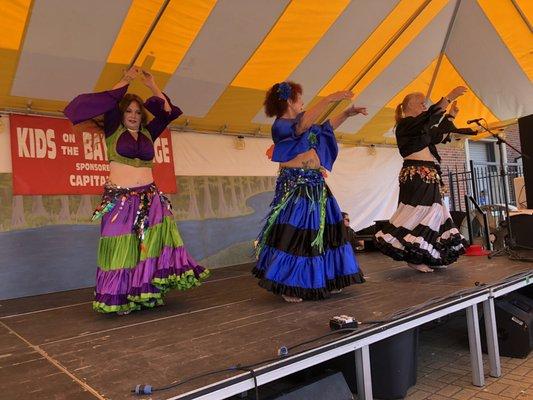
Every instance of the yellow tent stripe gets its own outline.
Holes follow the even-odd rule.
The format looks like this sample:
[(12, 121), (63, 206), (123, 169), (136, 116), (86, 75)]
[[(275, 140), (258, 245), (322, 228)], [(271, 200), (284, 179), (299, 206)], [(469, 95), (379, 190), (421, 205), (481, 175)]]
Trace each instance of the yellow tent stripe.
[(174, 72), (180, 63), (207, 19), (216, 2), (215, 0), (182, 0), (178, 1), (171, 1), (165, 11), (154, 31), (140, 55), (136, 64), (141, 65), (148, 55), (154, 56), (155, 60), (152, 66), (152, 70), (170, 74)]
[(31, 5), (31, 0), (20, 0), (16, 1), (10, 2), (9, 6), (3, 7), (2, 12), (0, 12), (0, 25), (2, 28), (2, 32), (0, 36), (0, 48), (5, 49), (18, 50), (21, 44), (21, 41), (28, 17), (28, 13)]
[(530, 25), (533, 25), (533, 2), (530, 0), (515, 0), (515, 1), (521, 10), (524, 14)]
[[(318, 96), (324, 96), (332, 92), (348, 88), (354, 82), (354, 78), (362, 71), (375, 54), (401, 26), (422, 4), (424, 0), (402, 0), (360, 47), (340, 70), (320, 92)], [(442, 9), (448, 2), (448, 0), (433, 0), (389, 49), (384, 55), (355, 87), (354, 92), (360, 93), (389, 65), (430, 22)]]
[(455, 122), (459, 126), (466, 126), (466, 120), (473, 118), (483, 117), (490, 123), (500, 121), (491, 111), (476, 95), (461, 76), (447, 57), (444, 57), (434, 86), (434, 101), (438, 101), (440, 97), (445, 95), (453, 88), (460, 85), (468, 87), (469, 91), (458, 100), (458, 106), (460, 110)]
[(164, 0), (133, 0), (127, 15), (113, 46), (107, 60), (108, 63), (124, 64), (128, 65), (139, 47), (152, 22), (155, 18)]
[(0, 107), (7, 107), (26, 106), (27, 99), (15, 98), (15, 101), (10, 101), (13, 97), (9, 95), (16, 72), (24, 35), (29, 19), (29, 15), (32, 5), (31, 0), (12, 1), (5, 5), (0, 13), (0, 26), (2, 26), (2, 34), (0, 34)]
[[(513, 5), (511, 1), (478, 0), (479, 4), (504, 43), (513, 55), (517, 62), (531, 81), (533, 79), (533, 34), (528, 28)], [(529, 20), (533, 15), (533, 0), (527, 2), (519, 3), (520, 7), (524, 13), (529, 12)]]
[(264, 90), (269, 88), (272, 84), (286, 79), (307, 55), (344, 10), (349, 3), (349, 0), (293, 0), (262, 43), (230, 85), (235, 86)]

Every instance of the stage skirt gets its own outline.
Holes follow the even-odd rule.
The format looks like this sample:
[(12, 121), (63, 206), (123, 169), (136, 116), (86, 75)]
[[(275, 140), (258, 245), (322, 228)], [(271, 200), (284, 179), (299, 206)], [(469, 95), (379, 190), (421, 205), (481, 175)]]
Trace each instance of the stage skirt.
[(157, 188), (155, 184), (132, 188), (124, 188), (108, 183), (105, 187), (101, 205), (94, 211), (93, 220), (101, 218), (101, 234), (98, 251), (95, 297), (93, 307), (95, 311), (106, 313), (137, 310), (143, 307), (152, 307), (163, 304), (163, 295), (171, 289), (185, 290), (200, 285), (201, 281), (209, 275), (209, 271), (200, 266), (188, 253), (184, 246), (176, 225), (173, 219), (170, 202)]
[(321, 171), (316, 169), (281, 168), (276, 184), (275, 195), (265, 224), (258, 238), (256, 248), (257, 263), (252, 272), (258, 278), (260, 286), (276, 294), (315, 300), (329, 298), (330, 291), (341, 289), (353, 283), (363, 283), (364, 279), (360, 271), (351, 246), (347, 239), (347, 233), (338, 204), (326, 184)]
[(442, 203), (440, 188), (442, 183), (439, 164), (427, 161), (405, 160), (399, 176), (400, 187), (399, 204), (397, 210), (386, 224), (375, 234), (375, 241), (379, 249), (385, 254), (396, 260), (416, 264), (423, 264), (433, 267), (448, 265), (456, 261), (460, 255), (464, 253), (468, 243), (455, 226), (448, 210)]

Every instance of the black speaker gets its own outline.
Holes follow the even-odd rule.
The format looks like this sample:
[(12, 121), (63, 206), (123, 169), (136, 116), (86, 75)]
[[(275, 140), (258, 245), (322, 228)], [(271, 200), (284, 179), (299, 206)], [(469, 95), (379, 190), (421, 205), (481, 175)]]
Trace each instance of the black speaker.
[(511, 215), (510, 220), (513, 235), (517, 245), (522, 247), (531, 248), (533, 249), (533, 215), (525, 214), (517, 214), (515, 215)]
[(304, 399), (309, 400), (353, 400), (354, 398), (346, 382), (342, 373), (338, 372), (333, 374), (327, 375), (305, 384), (295, 389), (293, 389), (273, 399), (277, 400), (300, 400)]
[[(400, 399), (405, 397), (410, 387), (416, 384), (417, 376), (418, 328), (414, 328), (370, 345), (370, 350), (372, 385), (373, 394), (374, 398), (383, 400)], [(352, 392), (357, 393), (355, 362), (355, 353), (352, 352), (323, 363), (320, 367), (342, 372), (347, 383)]]
[(374, 398), (387, 400), (394, 399), (401, 399), (405, 397), (410, 387), (416, 385), (417, 377), (418, 330), (419, 329), (415, 328), (398, 334), (383, 340), (370, 346), (371, 371), (373, 394)]
[(530, 158), (524, 157), (522, 158), (524, 170), (525, 187), (526, 197), (528, 208), (533, 208), (533, 114), (526, 116), (518, 119), (521, 149), (522, 153), (526, 154)]
[(498, 339), (500, 355), (509, 357), (520, 358), (526, 358), (530, 352), (533, 345), (533, 331), (532, 327), (533, 321), (533, 299), (517, 292), (514, 292), (495, 300), (495, 309)]

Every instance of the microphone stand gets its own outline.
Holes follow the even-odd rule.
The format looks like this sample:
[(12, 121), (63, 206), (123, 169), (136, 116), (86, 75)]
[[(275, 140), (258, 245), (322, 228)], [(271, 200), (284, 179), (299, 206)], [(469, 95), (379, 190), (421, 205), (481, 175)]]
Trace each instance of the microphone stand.
[(517, 247), (516, 241), (513, 236), (510, 220), (510, 212), (509, 205), (507, 181), (506, 177), (508, 176), (504, 163), (504, 144), (508, 146), (519, 154), (525, 158), (530, 158), (510, 144), (497, 133), (492, 131), (488, 126), (483, 126), (477, 119), (474, 123), (493, 136), (497, 141), (499, 149), (500, 178), (503, 189), (506, 216), (505, 217), (505, 222), (507, 226), (508, 232), (507, 236), (503, 239), (503, 246), (500, 250), (492, 251), (488, 256), (489, 260), (490, 258), (501, 255), (506, 255), (511, 259), (525, 261), (514, 249)]

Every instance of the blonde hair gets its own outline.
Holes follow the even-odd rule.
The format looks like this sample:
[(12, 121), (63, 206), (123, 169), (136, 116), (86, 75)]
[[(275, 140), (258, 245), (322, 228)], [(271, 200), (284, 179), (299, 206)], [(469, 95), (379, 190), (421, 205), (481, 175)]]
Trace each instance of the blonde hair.
[(410, 101), (414, 98), (420, 96), (424, 97), (424, 94), (420, 92), (414, 92), (406, 95), (400, 104), (398, 104), (395, 110), (395, 120), (397, 125), (405, 116), (405, 110), (409, 108), (408, 106)]

